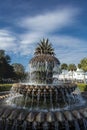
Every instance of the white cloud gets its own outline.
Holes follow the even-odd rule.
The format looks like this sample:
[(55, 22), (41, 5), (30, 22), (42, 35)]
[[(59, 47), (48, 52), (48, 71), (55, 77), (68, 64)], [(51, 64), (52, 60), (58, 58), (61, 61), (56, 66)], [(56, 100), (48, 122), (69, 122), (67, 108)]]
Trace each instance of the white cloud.
[(77, 63), (83, 58), (87, 56), (87, 51), (86, 53), (87, 47), (86, 41), (79, 38), (69, 36), (65, 36), (61, 35), (63, 36), (53, 36), (49, 39), (51, 39), (51, 41), (53, 41), (55, 48), (56, 55), (60, 60), (61, 62), (70, 63)]
[(42, 14), (39, 14), (35, 16), (31, 17), (27, 17), (20, 20), (21, 22), (20, 21), (19, 25), (25, 28), (30, 30), (31, 31), (35, 31), (43, 33), (47, 33), (47, 32), (49, 33), (53, 31), (57, 30), (70, 25), (75, 22), (75, 17), (77, 16), (78, 12), (78, 10), (74, 8), (75, 9), (71, 8), (61, 8), (61, 9), (49, 12), (46, 12)]
[(43, 36), (44, 35), (38, 32), (27, 32), (27, 33), (20, 35), (21, 43), (22, 44), (28, 44), (26, 45), (32, 44), (36, 42), (37, 44), (39, 37), (41, 39)]
[[(35, 44), (36, 43), (40, 41), (40, 39), (45, 38), (49, 38), (52, 43), (58, 43), (59, 40), (59, 44), (63, 44), (63, 46), (71, 46), (71, 44), (69, 43), (76, 42), (77, 39), (73, 39), (72, 37), (72, 39), (67, 36), (63, 37), (65, 36), (61, 36), (57, 37), (50, 34), (53, 33), (57, 30), (58, 31), (65, 27), (67, 27), (74, 24), (76, 21), (76, 17), (78, 13), (78, 9), (74, 8), (69, 8), (65, 7), (67, 8), (60, 8), (60, 9), (48, 12), (46, 12), (42, 14), (41, 13), (36, 15), (32, 17), (26, 17), (21, 19), (19, 24), (19, 20), (18, 22), (18, 26), (22, 27), (22, 28), (26, 29), (26, 32), (25, 33), (20, 35), (21, 42), (20, 43), (20, 49), (22, 50), (21, 53), (23, 54), (27, 54), (31, 53), (31, 51), (30, 47), (31, 47), (33, 51), (34, 50)], [(30, 51), (27, 50), (29, 49)]]
[[(66, 62), (70, 63), (75, 62), (77, 63), (80, 59), (86, 55), (85, 51), (87, 47), (86, 45), (86, 41), (83, 40), (79, 38), (71, 36), (65, 35), (58, 35), (58, 37), (55, 33), (55, 31), (60, 31), (65, 27), (71, 27), (71, 25), (73, 26), (77, 25), (75, 23), (77, 22), (76, 17), (79, 13), (77, 12), (81, 11), (75, 8), (63, 8), (61, 9), (49, 12), (46, 12), (42, 14), (41, 13), (35, 16), (31, 17), (23, 18), (20, 23), (18, 21), (19, 26), (20, 26), (27, 30), (26, 33), (25, 33), (21, 35), (20, 36), (22, 48), (22, 54), (26, 54), (33, 53), (33, 51), (35, 47), (35, 43), (39, 42), (41, 38), (50, 38), (48, 39), (52, 42), (53, 46), (55, 49), (56, 56), (60, 59), (61, 62)], [(53, 34), (53, 35), (51, 34), (52, 32)], [(85, 45), (85, 49), (84, 47)]]
[[(87, 49), (86, 41), (79, 38), (74, 37), (66, 35), (57, 35), (59, 36), (53, 35), (46, 35), (46, 37), (48, 37), (50, 41), (53, 45), (54, 51), (55, 49), (56, 57), (62, 62), (71, 63), (75, 63), (73, 62), (77, 63), (83, 58), (87, 55), (86, 51)], [(32, 53), (34, 53), (35, 43), (39, 42), (40, 38), (41, 40), (42, 35), (37, 35), (37, 36), (32, 34), (32, 41), (31, 39), (31, 35), (27, 35), (28, 37), (25, 36), (25, 38), (27, 42), (27, 43), (23, 42), (22, 40), (23, 43), (22, 44), (22, 54), (28, 55)], [(24, 38), (22, 39), (25, 41)], [(28, 45), (28, 41), (29, 43)]]
[(5, 29), (1, 29), (0, 32), (0, 49), (3, 49), (7, 51), (11, 51), (15, 53), (17, 48), (17, 41), (16, 37), (12, 34), (13, 33)]
[(84, 42), (85, 44), (85, 41), (84, 41), (79, 38), (71, 36), (65, 35), (59, 35), (57, 36), (55, 35), (50, 36), (52, 37), (52, 41), (51, 39), (52, 42), (56, 42), (62, 46), (65, 47), (69, 47), (73, 48), (74, 46), (74, 48), (79, 46), (80, 45)]
[(23, 18), (20, 20), (20, 24), (18, 21), (16, 24), (21, 27), (21, 28), (27, 30), (23, 32), (25, 33), (14, 35), (11, 31), (3, 29), (4, 30), (0, 30), (0, 49), (4, 49), (8, 51), (12, 51), (12, 52), (27, 56), (27, 55), (32, 54), (34, 53), (34, 49), (36, 46), (37, 42), (38, 42), (43, 38), (49, 38), (50, 42), (52, 43), (55, 50), (56, 56), (57, 57), (58, 57), (61, 62), (71, 63), (76, 62), (76, 64), (79, 60), (87, 55), (86, 51), (87, 49), (86, 41), (81, 39), (80, 38), (67, 35), (62, 35), (55, 34), (56, 30), (58, 32), (65, 27), (69, 27), (74, 26), (76, 21), (76, 17), (79, 11), (74, 8), (63, 8), (61, 9), (49, 12), (46, 12), (42, 14), (41, 13), (37, 15), (32, 17)]

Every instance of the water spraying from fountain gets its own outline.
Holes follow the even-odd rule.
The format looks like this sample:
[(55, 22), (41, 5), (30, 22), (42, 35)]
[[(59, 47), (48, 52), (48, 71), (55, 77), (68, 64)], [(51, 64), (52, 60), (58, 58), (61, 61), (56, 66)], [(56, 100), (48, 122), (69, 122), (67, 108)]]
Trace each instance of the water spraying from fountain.
[[(9, 97), (7, 96), (0, 96), (0, 103), (5, 104), (0, 107), (0, 130), (29, 130), (27, 129), (34, 130), (86, 130), (87, 128), (87, 107), (86, 109), (87, 104), (81, 95), (76, 84), (72, 83), (67, 83), (54, 82), (54, 76), (53, 78), (54, 73), (60, 72), (59, 71), (59, 67), (60, 63), (58, 59), (53, 55), (49, 54), (41, 54), (43, 53), (36, 55), (31, 59), (29, 63), (30, 71), (30, 79), (28, 83), (19, 83), (13, 84)], [(5, 101), (4, 98), (8, 98)]]

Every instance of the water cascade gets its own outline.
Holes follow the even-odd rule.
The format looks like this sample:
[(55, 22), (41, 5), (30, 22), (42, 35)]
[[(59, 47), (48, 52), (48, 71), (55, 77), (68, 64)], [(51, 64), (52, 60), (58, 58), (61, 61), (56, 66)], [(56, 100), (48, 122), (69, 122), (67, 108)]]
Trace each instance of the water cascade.
[[(0, 111), (0, 130), (51, 130), (87, 130), (87, 104), (77, 89), (79, 87), (74, 83), (72, 83), (54, 82), (54, 79), (53, 74), (59, 72), (59, 67), (60, 63), (58, 59), (55, 57), (51, 55), (45, 54), (35, 55), (29, 62), (30, 70), (30, 82), (28, 83), (17, 83), (13, 84), (11, 91), (9, 94), (4, 94), (0, 95), (0, 104), (1, 102)], [(85, 100), (86, 98), (84, 94)]]

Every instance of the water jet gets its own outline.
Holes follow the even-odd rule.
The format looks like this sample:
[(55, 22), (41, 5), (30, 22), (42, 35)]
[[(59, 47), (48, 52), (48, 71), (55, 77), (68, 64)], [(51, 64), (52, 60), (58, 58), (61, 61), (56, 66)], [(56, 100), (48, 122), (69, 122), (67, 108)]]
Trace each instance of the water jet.
[[(78, 86), (74, 83), (61, 83), (63, 82), (55, 83), (54, 81), (53, 74), (59, 72), (59, 67), (60, 63), (58, 59), (54, 56), (54, 53), (47, 53), (47, 50), (46, 52), (48, 46), (46, 46), (45, 51), (41, 50), (41, 54), (37, 46), (36, 51), (36, 55), (31, 59), (29, 63), (30, 69), (30, 79), (29, 83), (16, 83), (12, 85), (11, 92), (8, 94), (2, 94), (0, 97), (0, 104), (1, 102), (0, 111), (0, 130), (29, 130), (27, 129), (34, 130), (87, 130), (87, 104), (86, 100), (87, 98), (84, 93), (82, 97), (78, 90)], [(45, 45), (50, 45), (46, 43), (45, 43)], [(83, 96), (84, 97), (86, 98), (84, 100)], [(37, 52), (38, 49), (38, 54)]]

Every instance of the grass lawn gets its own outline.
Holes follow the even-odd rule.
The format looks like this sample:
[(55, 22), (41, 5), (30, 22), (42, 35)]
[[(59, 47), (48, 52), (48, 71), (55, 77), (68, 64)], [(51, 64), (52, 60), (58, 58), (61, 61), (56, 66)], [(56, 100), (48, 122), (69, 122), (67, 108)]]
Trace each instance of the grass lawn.
[(13, 84), (0, 84), (0, 92), (5, 91), (9, 91), (11, 89), (12, 85)]

